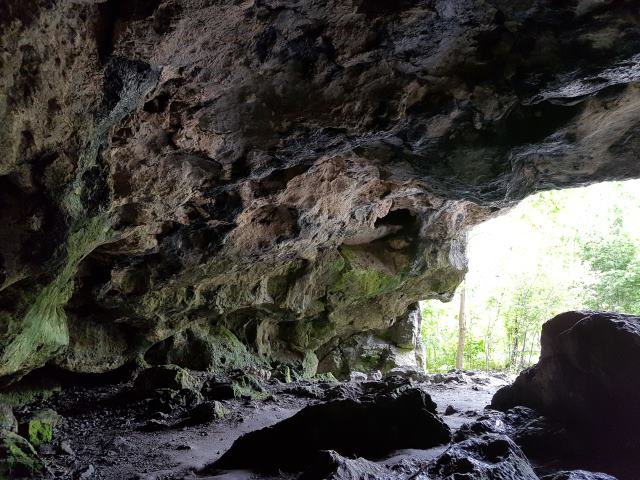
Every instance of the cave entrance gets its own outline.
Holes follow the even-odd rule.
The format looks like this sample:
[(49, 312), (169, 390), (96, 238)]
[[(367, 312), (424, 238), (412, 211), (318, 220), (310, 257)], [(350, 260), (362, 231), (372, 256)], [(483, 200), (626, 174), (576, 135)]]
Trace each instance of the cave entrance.
[[(588, 309), (640, 314), (640, 179), (622, 182), (613, 182), (566, 190), (542, 192), (529, 197), (507, 213), (479, 225), (469, 233), (468, 246), (469, 270), (465, 280), (449, 303), (432, 300), (421, 302), (423, 320), (422, 335), (426, 350), (425, 361), (427, 370), (436, 372), (449, 370), (456, 367), (472, 370), (506, 370), (515, 373), (535, 363), (540, 353), (540, 329), (545, 321), (564, 311)], [(460, 313), (464, 318), (463, 343), (460, 334)]]

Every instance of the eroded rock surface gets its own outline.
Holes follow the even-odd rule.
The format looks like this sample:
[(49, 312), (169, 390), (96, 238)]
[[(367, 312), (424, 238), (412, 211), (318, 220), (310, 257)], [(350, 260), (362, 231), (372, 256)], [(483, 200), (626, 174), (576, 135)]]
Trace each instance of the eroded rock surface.
[(387, 332), (418, 298), (448, 298), (465, 274), (465, 230), (534, 191), (637, 176), (640, 24), (635, 0), (597, 1), (416, 0), (399, 2), (278, 0), (230, 1), (5, 0), (0, 7), (0, 205), (0, 378), (7, 383), (50, 361), (72, 372), (104, 373), (141, 358), (150, 347), (177, 334), (176, 346), (194, 321), (222, 326), (262, 357), (301, 360), (308, 351), (327, 353), (356, 332)]

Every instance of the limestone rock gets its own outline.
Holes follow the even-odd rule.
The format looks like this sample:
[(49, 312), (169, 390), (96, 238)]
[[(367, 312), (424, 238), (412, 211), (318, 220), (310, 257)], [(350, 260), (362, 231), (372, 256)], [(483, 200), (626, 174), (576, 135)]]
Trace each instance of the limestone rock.
[(135, 379), (133, 387), (134, 391), (143, 394), (159, 389), (168, 389), (172, 390), (191, 389), (195, 387), (195, 381), (188, 371), (175, 365), (162, 365), (145, 369), (140, 372)]
[(468, 229), (536, 191), (639, 176), (638, 143), (640, 20), (636, 0), (585, 2), (478, 0), (419, 2), (272, 0), (205, 2), (195, 0), (136, 3), (129, 9), (114, 1), (65, 1), (9, 0), (0, 3), (0, 213), (0, 383), (13, 382), (49, 362), (75, 372), (104, 373), (140, 359), (152, 346), (173, 337), (177, 346), (191, 325), (202, 321), (224, 326), (259, 356), (286, 361), (310, 351), (323, 353), (361, 331), (388, 334), (408, 346), (408, 332), (388, 331), (421, 298), (449, 299), (466, 271), (465, 243)]
[(194, 370), (221, 372), (227, 370), (239, 369), (259, 362), (254, 355), (250, 354), (245, 346), (226, 327), (219, 325), (212, 325), (205, 322), (199, 322), (157, 344), (146, 352), (145, 359), (149, 362), (156, 365), (173, 364)]
[(397, 477), (384, 467), (362, 458), (358, 458), (352, 459), (343, 457), (334, 451), (320, 451), (310, 466), (299, 478), (299, 480), (389, 480)]
[(8, 430), (0, 429), (0, 478), (7, 479), (32, 478), (43, 471), (45, 467), (43, 462), (37, 454), (33, 447), (27, 440), (15, 433)]
[(616, 478), (610, 475), (604, 473), (596, 472), (590, 472), (582, 470), (574, 470), (572, 471), (566, 471), (558, 472), (554, 474), (544, 476), (541, 480), (617, 480)]

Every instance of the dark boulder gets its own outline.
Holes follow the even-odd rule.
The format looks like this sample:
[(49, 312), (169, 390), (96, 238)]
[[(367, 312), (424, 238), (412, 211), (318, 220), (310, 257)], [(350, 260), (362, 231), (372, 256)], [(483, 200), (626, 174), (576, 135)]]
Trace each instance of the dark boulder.
[(435, 405), (426, 393), (418, 389), (404, 389), (399, 392), (368, 397), (360, 400), (348, 399), (331, 401), (317, 405), (308, 406), (292, 417), (269, 427), (243, 435), (233, 445), (211, 468), (218, 469), (234, 469), (238, 468), (271, 471), (304, 471), (315, 458), (318, 452), (324, 450), (334, 450), (342, 456), (360, 456), (370, 459), (378, 458), (395, 450), (405, 448), (427, 448), (446, 443), (451, 439), (450, 430), (436, 415)]
[(561, 420), (575, 429), (595, 434), (604, 441), (614, 439), (623, 441), (634, 440), (640, 425), (640, 376), (636, 373), (640, 362), (640, 317), (610, 313), (580, 312), (567, 312), (553, 318), (543, 325), (541, 340), (542, 351), (538, 364), (524, 371), (513, 384), (498, 391), (492, 401), (492, 406), (503, 411), (517, 405), (524, 405)]
[(468, 439), (450, 446), (434, 463), (427, 471), (431, 476), (438, 479), (455, 480), (538, 480), (538, 476), (534, 472), (532, 467), (522, 452), (515, 443), (506, 436), (491, 434), (486, 434), (481, 436)]
[(560, 456), (566, 457), (574, 453), (573, 448), (575, 440), (560, 423), (549, 419), (526, 407), (515, 407), (505, 412), (493, 410), (487, 410), (473, 422), (463, 424), (454, 436), (454, 441), (459, 442), (485, 434), (492, 434), (505, 435), (512, 439), (529, 457), (542, 458), (556, 457)]

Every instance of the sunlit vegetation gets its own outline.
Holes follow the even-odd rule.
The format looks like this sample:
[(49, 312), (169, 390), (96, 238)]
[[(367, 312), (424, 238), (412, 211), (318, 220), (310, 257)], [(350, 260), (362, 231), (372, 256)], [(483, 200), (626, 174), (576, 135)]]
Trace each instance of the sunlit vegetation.
[(464, 285), (459, 288), (451, 302), (427, 301), (422, 303), (423, 319), (423, 338), (426, 348), (426, 367), (432, 371), (448, 370), (455, 366), (459, 340), (460, 293), (464, 289), (465, 334), (462, 367), (469, 369), (504, 369), (518, 371), (536, 362), (539, 354), (539, 337), (542, 324), (556, 314), (569, 310), (584, 309), (605, 310), (626, 313), (640, 313), (640, 181), (630, 181), (595, 185), (579, 189), (545, 192), (530, 197), (506, 214), (479, 225), (469, 235), (469, 270)]

